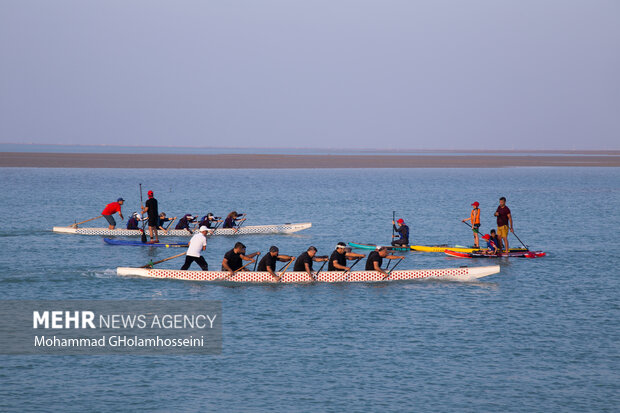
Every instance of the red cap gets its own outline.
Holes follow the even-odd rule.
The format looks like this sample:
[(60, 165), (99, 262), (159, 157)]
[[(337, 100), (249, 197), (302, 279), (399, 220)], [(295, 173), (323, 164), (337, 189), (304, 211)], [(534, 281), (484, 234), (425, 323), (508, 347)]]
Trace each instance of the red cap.
[(490, 235), (489, 234), (485, 234), (482, 238), (486, 240), (490, 239)]
[(404, 220), (402, 219), (398, 219), (397, 223), (402, 224), (404, 223)]
[(479, 206), (479, 203), (477, 202), (475, 202), (470, 205), (477, 207)]
[(147, 193), (149, 197), (152, 197), (154, 195), (152, 190), (149, 190), (148, 193)]

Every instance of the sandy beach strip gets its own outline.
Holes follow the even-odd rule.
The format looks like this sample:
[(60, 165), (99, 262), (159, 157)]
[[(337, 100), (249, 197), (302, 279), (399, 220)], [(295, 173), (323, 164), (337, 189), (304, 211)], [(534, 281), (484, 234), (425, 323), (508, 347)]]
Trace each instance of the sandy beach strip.
[(259, 169), (302, 168), (490, 168), (513, 167), (620, 167), (620, 156), (616, 155), (507, 155), (342, 155), (224, 154), (213, 155), (209, 154), (106, 154), (14, 152), (0, 152), (0, 167), (82, 168), (195, 169)]

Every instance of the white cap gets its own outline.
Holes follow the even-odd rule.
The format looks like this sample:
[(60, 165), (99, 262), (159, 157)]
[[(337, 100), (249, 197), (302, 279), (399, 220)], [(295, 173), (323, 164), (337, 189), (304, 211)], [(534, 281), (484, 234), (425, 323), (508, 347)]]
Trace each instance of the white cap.
[(204, 232), (202, 231), (208, 232), (208, 228), (205, 226), (201, 226), (199, 229), (200, 232)]

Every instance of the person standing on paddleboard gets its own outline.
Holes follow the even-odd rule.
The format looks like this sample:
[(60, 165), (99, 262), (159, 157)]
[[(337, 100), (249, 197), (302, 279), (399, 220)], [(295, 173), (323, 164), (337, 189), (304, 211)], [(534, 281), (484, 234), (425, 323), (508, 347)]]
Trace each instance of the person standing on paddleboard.
[(377, 250), (371, 252), (368, 256), (366, 263), (365, 270), (370, 271), (377, 271), (381, 273), (385, 276), (389, 276), (387, 272), (381, 268), (384, 258), (393, 259), (403, 259), (406, 257), (402, 256), (388, 255), (388, 251), (385, 246), (377, 247)]
[(499, 206), (494, 214), (497, 218), (497, 234), (500, 240), (499, 248), (504, 249), (507, 254), (509, 252), (508, 231), (514, 232), (513, 227), (513, 222), (510, 209), (506, 205), (506, 198), (502, 196), (499, 200)]
[(148, 190), (148, 199), (145, 203), (145, 207), (142, 207), (142, 214), (147, 213), (148, 217), (149, 234), (151, 239), (151, 243), (159, 243), (157, 230), (159, 222), (158, 201), (154, 198), (154, 194), (152, 190)]
[(188, 249), (186, 253), (186, 257), (184, 265), (181, 268), (181, 270), (188, 270), (192, 262), (196, 262), (200, 266), (203, 271), (208, 271), (208, 265), (205, 259), (201, 255), (202, 251), (206, 250), (207, 243), (206, 236), (209, 230), (205, 226), (199, 227), (199, 232), (193, 235), (189, 243)]
[(350, 267), (346, 266), (347, 260), (360, 259), (366, 256), (365, 255), (351, 252), (347, 252), (346, 246), (343, 242), (339, 242), (336, 247), (336, 248), (329, 258), (328, 271), (349, 271)]
[[(409, 244), (409, 227), (405, 223), (405, 222), (402, 218), (395, 222), (393, 221), (393, 229), (399, 234), (400, 238), (392, 241), (391, 245), (399, 247), (407, 247)], [(400, 224), (396, 227), (396, 223)]]
[(472, 228), (474, 237), (474, 247), (479, 249), (479, 239), (480, 217), (480, 213), (479, 204), (477, 201), (471, 204), (473, 208), (470, 215), (470, 218), (464, 219), (463, 218), (462, 222), (471, 221)]
[(118, 201), (107, 204), (101, 214), (104, 218), (108, 221), (110, 230), (115, 230), (116, 222), (113, 216), (117, 211), (122, 221), (124, 218), (121, 211), (121, 207), (125, 200), (121, 197), (116, 200)]

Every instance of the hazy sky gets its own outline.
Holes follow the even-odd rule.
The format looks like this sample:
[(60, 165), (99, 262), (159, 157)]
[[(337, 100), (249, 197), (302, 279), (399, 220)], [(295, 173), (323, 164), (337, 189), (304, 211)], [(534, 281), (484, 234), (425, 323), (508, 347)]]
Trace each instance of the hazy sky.
[(0, 142), (208, 146), (463, 149), (620, 149), (620, 0), (609, 0), (366, 1), (362, 0), (133, 1), (0, 0)]

